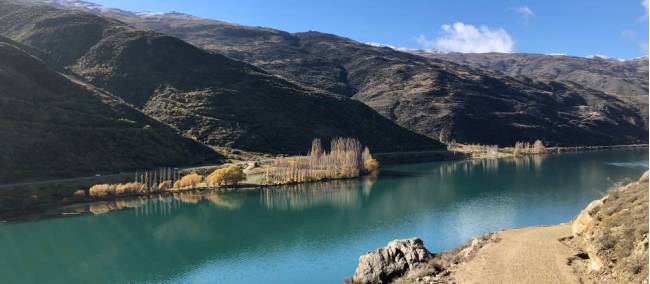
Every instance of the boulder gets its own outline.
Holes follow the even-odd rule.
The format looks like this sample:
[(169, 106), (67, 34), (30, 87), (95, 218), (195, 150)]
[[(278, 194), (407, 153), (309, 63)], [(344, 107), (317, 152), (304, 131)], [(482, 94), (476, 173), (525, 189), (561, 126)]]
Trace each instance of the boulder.
[(353, 283), (387, 283), (394, 279), (403, 275), (412, 269), (414, 269), (421, 265), (425, 265), (434, 256), (424, 246), (423, 241), (417, 238), (402, 240), (394, 240), (388, 243), (386, 247), (375, 250), (364, 255), (359, 258), (359, 262), (351, 281)]

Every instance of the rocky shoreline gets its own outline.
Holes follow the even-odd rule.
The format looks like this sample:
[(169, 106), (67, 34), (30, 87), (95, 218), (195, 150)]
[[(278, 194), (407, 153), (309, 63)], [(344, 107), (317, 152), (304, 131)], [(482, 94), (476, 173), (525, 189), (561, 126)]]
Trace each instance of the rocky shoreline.
[(361, 256), (353, 276), (345, 280), (346, 283), (476, 283), (480, 282), (503, 283), (514, 281), (521, 283), (648, 283), (648, 171), (639, 180), (613, 189), (604, 197), (591, 203), (571, 223), (545, 227), (534, 227), (501, 231), (473, 239), (461, 247), (438, 254), (429, 252), (421, 239), (392, 240), (388, 245)]

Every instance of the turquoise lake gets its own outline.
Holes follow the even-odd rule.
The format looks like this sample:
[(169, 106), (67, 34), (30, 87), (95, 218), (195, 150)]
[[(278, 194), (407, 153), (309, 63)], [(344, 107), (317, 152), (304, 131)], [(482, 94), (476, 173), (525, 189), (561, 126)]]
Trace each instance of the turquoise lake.
[(431, 251), (442, 251), (461, 245), (473, 237), (500, 229), (567, 222), (591, 201), (604, 195), (609, 188), (620, 182), (637, 179), (648, 167), (648, 149), (638, 149), (559, 154), (513, 159), (424, 163), (383, 167), (379, 177), (224, 193), (191, 193), (164, 198), (92, 204), (90, 210), (96, 213), (26, 222), (0, 224), (0, 283), (340, 283), (353, 273), (359, 256), (394, 239), (420, 237)]

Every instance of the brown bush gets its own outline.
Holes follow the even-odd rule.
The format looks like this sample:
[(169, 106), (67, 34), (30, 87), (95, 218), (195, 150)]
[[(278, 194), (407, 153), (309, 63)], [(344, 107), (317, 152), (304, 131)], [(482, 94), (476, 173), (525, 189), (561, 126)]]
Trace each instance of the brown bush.
[(148, 190), (146, 185), (142, 183), (133, 182), (129, 182), (131, 183), (119, 184), (116, 187), (116, 194), (120, 195), (131, 194), (139, 194), (146, 193)]
[(378, 171), (379, 169), (379, 162), (376, 160), (372, 158), (371, 159), (365, 160), (364, 163), (364, 170), (368, 173), (373, 173)]
[(86, 194), (84, 190), (78, 190), (73, 193), (73, 198), (78, 200), (83, 199), (85, 198)]
[(240, 167), (235, 165), (232, 165), (227, 167), (216, 170), (207, 177), (206, 180), (207, 184), (212, 186), (231, 185), (236, 185), (240, 182), (246, 180), (246, 175)]
[(225, 168), (221, 168), (214, 171), (209, 175), (206, 178), (206, 183), (210, 186), (220, 186), (225, 183)]
[(99, 184), (92, 186), (89, 190), (89, 195), (93, 197), (105, 197), (110, 195), (114, 195), (116, 191), (116, 186), (111, 184)]
[(194, 187), (196, 186), (203, 181), (203, 176), (200, 175), (195, 172), (193, 172), (189, 174), (182, 177), (181, 179), (174, 183), (174, 188), (177, 189), (189, 187)]
[(164, 191), (168, 190), (172, 188), (172, 181), (168, 180), (161, 182), (158, 186), (158, 190), (163, 191)]

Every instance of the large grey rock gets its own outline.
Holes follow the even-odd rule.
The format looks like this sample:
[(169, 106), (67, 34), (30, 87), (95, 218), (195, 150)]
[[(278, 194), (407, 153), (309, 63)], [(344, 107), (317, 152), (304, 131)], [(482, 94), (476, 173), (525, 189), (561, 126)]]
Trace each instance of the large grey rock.
[(396, 278), (405, 274), (410, 270), (427, 263), (433, 256), (424, 246), (423, 241), (417, 238), (402, 240), (394, 240), (388, 243), (386, 247), (378, 249), (360, 257), (358, 265), (352, 278), (352, 283), (387, 283)]

